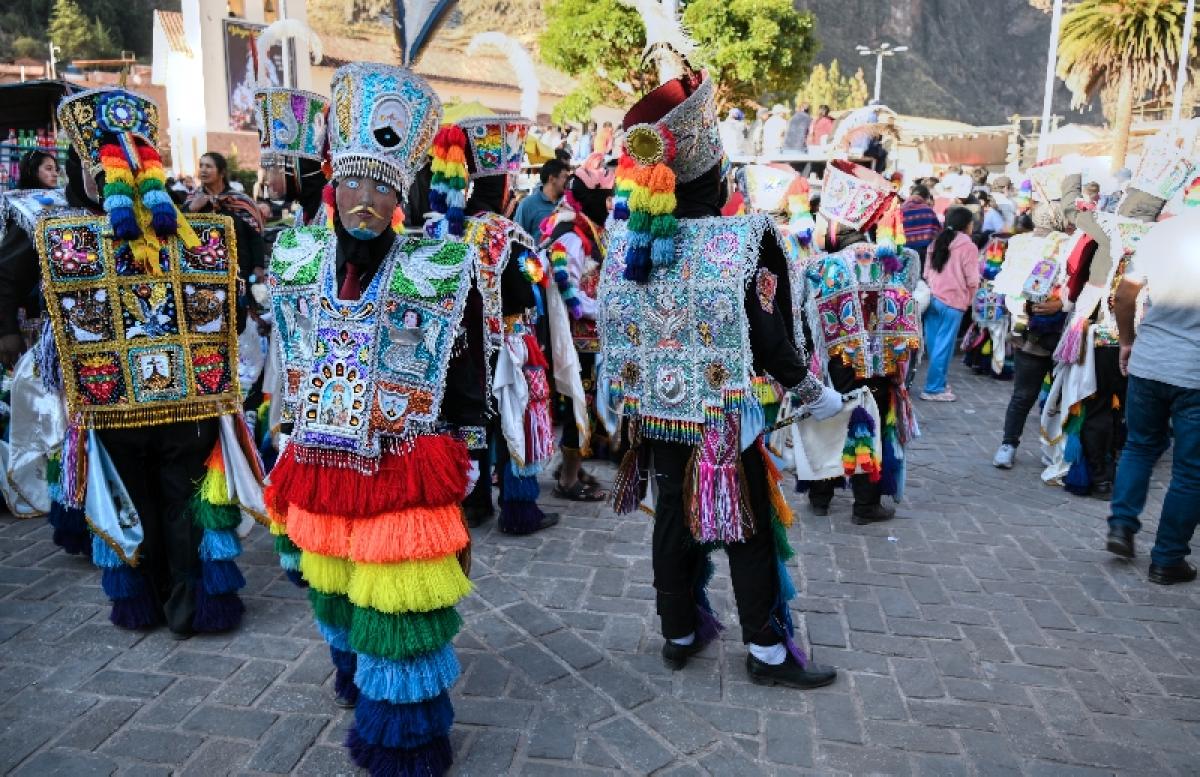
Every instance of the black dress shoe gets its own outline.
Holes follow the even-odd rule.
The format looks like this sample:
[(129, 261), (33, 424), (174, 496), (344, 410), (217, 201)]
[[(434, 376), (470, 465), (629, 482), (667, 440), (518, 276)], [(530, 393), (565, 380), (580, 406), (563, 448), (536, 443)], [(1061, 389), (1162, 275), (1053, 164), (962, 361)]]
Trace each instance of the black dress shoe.
[(1133, 531), (1124, 527), (1109, 528), (1107, 538), (1106, 549), (1111, 553), (1118, 556), (1131, 559), (1135, 557), (1136, 551)]
[(551, 512), (553, 513), (544, 513), (536, 531), (539, 531), (550, 528), (558, 524), (560, 520), (560, 514)]
[(811, 663), (804, 667), (789, 653), (782, 664), (774, 665), (768, 664), (756, 658), (751, 654), (747, 654), (746, 667), (751, 681), (760, 685), (782, 685), (803, 690), (816, 688), (828, 685), (834, 682), (838, 674), (834, 668)]
[(1113, 490), (1113, 484), (1107, 481), (1093, 484), (1089, 492), (1089, 497), (1103, 501), (1111, 501)]
[(689, 658), (702, 650), (706, 644), (695, 638), (690, 645), (682, 645), (667, 639), (663, 643), (662, 654), (664, 664), (670, 669), (674, 671), (682, 670), (686, 665)]
[(881, 504), (875, 504), (861, 507), (855, 506), (852, 513), (852, 523), (855, 525), (863, 525), (890, 520), (895, 517), (895, 508)]
[(828, 516), (830, 511), (830, 503), (816, 503), (810, 502), (810, 507), (814, 516)]
[(1151, 582), (1161, 585), (1169, 585), (1190, 582), (1197, 578), (1197, 569), (1185, 561), (1167, 566), (1150, 565), (1148, 578)]

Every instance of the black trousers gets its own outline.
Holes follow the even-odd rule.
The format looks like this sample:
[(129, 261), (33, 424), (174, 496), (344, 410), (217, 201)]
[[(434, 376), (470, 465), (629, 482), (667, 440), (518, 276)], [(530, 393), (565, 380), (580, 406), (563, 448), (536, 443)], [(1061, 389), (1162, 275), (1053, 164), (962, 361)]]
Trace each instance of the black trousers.
[(174, 423), (140, 428), (101, 431), (99, 436), (109, 455), (138, 512), (144, 531), (139, 564), (164, 612), (169, 629), (179, 632), (191, 632), (195, 606), (195, 590), (201, 571), (198, 551), (203, 531), (191, 518), (189, 504), (206, 472), (205, 462), (213, 450), (219, 435), (219, 420), (211, 419), (206, 421)]
[[(838, 356), (830, 359), (827, 367), (833, 387), (838, 391), (844, 394), (864, 386), (869, 389), (878, 408), (881, 424), (890, 410), (891, 394), (891, 381), (886, 378), (859, 379), (855, 374), (853, 368), (846, 366)], [(871, 482), (869, 475), (861, 474), (850, 477), (855, 507), (867, 507), (880, 504), (883, 496), (881, 482)], [(827, 480), (812, 482), (809, 486), (808, 493), (810, 504), (825, 507), (830, 504), (841, 478), (835, 478)]]
[[(574, 419), (574, 407), (573, 400), (565, 395), (561, 395), (561, 419), (562, 429), (561, 446), (565, 448), (577, 449), (581, 448), (581, 440), (578, 428)], [(592, 353), (579, 353), (580, 368), (583, 385), (586, 395), (593, 397), (596, 389), (595, 380), (595, 369), (596, 355)], [(592, 414), (590, 411), (586, 416), (588, 424), (592, 424)]]
[[(1092, 483), (1112, 482), (1115, 474), (1116, 458), (1124, 443), (1124, 404), (1126, 396), (1127, 378), (1121, 374), (1119, 367), (1119, 348), (1114, 346), (1095, 348), (1096, 392), (1083, 403), (1084, 419), (1080, 439)], [(1114, 396), (1119, 401), (1119, 408), (1112, 407)]]
[(1028, 415), (1038, 401), (1045, 376), (1051, 372), (1054, 366), (1052, 355), (1038, 356), (1019, 350), (1014, 355), (1014, 365), (1013, 392), (1006, 410), (1004, 425), (1003, 443), (1017, 447), (1020, 443), (1021, 437)]
[[(683, 486), (686, 468), (694, 450), (690, 445), (647, 441), (653, 458), (657, 498), (652, 547), (654, 583), (663, 636), (668, 639), (685, 637), (695, 631), (695, 589), (706, 570), (706, 553), (692, 536), (686, 517)], [(779, 590), (776, 554), (770, 518), (767, 472), (757, 447), (750, 447), (741, 457), (754, 523), (754, 532), (746, 541), (726, 545), (743, 642), (767, 646), (780, 643), (781, 639), (770, 623)]]

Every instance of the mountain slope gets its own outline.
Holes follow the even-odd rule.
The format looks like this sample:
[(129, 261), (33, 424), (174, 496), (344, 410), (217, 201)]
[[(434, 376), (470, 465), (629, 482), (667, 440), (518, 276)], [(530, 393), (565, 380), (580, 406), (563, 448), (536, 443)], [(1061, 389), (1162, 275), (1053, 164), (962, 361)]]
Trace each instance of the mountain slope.
[[(898, 112), (986, 125), (1004, 124), (1012, 114), (1040, 115), (1050, 22), (1049, 15), (1029, 6), (1028, 0), (795, 0), (797, 8), (814, 12), (821, 48), (817, 60), (826, 63), (837, 57), (844, 73), (862, 65), (870, 88), (874, 86), (874, 57), (860, 57), (853, 48), (859, 43), (872, 46), (884, 42), (909, 46), (909, 51), (885, 60), (882, 99)], [(541, 0), (458, 0), (435, 39), (436, 46), (462, 50), (476, 31), (501, 30), (523, 41), (536, 54), (536, 38), (545, 24)], [(315, 28), (344, 35), (380, 38), (390, 37), (390, 30), (378, 21), (378, 15), (391, 11), (389, 0), (309, 0), (309, 17)], [(1070, 96), (1061, 84), (1056, 89), (1054, 107), (1060, 115), (1069, 115)], [(1084, 115), (1083, 121), (1100, 122), (1099, 112)]]

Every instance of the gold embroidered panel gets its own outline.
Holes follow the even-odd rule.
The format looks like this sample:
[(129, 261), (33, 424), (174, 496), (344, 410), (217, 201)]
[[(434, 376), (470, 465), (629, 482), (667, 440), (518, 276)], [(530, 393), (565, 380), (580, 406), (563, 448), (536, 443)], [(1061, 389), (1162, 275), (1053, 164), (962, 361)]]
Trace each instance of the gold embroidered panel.
[(51, 317), (70, 417), (85, 428), (106, 429), (205, 419), (239, 411), (241, 403), (237, 379), (236, 285), (238, 264), (235, 231), (229, 217), (217, 215), (186, 216), (201, 243), (190, 250), (177, 237), (164, 241), (156, 271), (148, 274), (136, 269), (127, 242), (114, 239), (107, 216), (84, 215), (42, 219), (35, 231), (47, 310)]

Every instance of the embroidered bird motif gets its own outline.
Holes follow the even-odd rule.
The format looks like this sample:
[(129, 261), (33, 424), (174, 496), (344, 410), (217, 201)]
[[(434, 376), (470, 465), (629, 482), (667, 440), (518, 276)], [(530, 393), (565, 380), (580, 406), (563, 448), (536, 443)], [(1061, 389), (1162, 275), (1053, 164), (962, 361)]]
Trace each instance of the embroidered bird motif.
[(293, 281), (302, 269), (309, 264), (315, 258), (317, 247), (317, 242), (313, 236), (307, 232), (299, 230), (293, 233), (296, 245), (292, 247), (285, 247), (277, 241), (272, 253), (272, 264), (281, 264), (283, 268), (278, 274), (281, 280), (288, 282)]
[(413, 285), (422, 297), (430, 298), (436, 296), (438, 292), (432, 281), (442, 281), (455, 277), (461, 272), (460, 264), (444, 264), (431, 261), (432, 257), (440, 251), (440, 244), (417, 249), (407, 258), (402, 260), (400, 271)]

